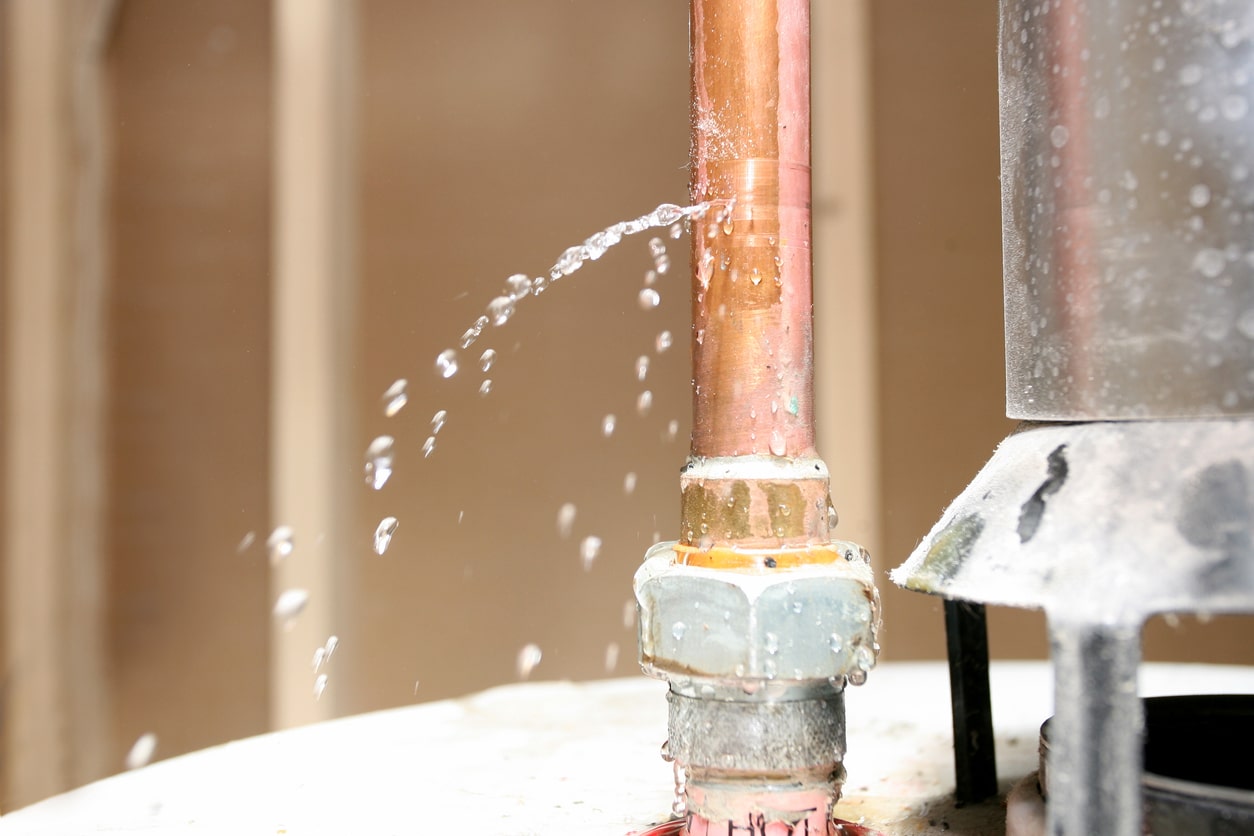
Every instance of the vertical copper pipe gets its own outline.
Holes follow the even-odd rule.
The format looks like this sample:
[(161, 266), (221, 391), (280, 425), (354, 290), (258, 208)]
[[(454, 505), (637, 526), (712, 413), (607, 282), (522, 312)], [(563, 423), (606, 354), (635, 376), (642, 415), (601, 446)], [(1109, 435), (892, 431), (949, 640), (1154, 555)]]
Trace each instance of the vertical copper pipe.
[(715, 207), (693, 227), (693, 317), (694, 413), (692, 449), (693, 457), (768, 456), (793, 458), (814, 455), (810, 221), (809, 0), (692, 0), (691, 194), (694, 201), (712, 201)]
[(813, 347), (810, 228), (809, 0), (691, 0), (691, 197), (712, 207), (694, 222), (692, 274), (694, 399), (691, 459), (684, 475), (680, 547), (691, 559), (730, 569), (744, 561), (725, 557), (727, 549), (758, 554), (750, 563), (760, 569), (784, 565), (777, 551), (807, 552), (828, 543), (828, 474), (814, 450)]

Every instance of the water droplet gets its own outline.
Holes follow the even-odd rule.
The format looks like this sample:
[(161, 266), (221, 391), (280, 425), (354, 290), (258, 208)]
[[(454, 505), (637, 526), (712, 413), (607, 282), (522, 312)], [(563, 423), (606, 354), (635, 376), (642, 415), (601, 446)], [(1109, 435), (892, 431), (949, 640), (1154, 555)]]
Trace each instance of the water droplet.
[(613, 673), (617, 666), (618, 660), (620, 653), (620, 649), (617, 643), (611, 642), (606, 647), (604, 660), (606, 673)]
[(140, 736), (134, 743), (128, 752), (125, 761), (125, 766), (127, 770), (140, 768), (147, 765), (151, 760), (155, 752), (158, 741), (157, 737), (154, 733), (148, 732)]
[(506, 279), (505, 289), (510, 298), (516, 301), (526, 297), (531, 291), (531, 281), (527, 275), (523, 274), (515, 274)]
[(778, 635), (772, 632), (766, 632), (764, 645), (768, 654), (774, 655), (779, 652), (779, 639)]
[(681, 640), (686, 632), (687, 626), (683, 621), (676, 621), (672, 626), (671, 633), (674, 639), (677, 641)]
[(1054, 148), (1062, 149), (1067, 144), (1069, 137), (1069, 129), (1065, 126), (1060, 124), (1053, 127), (1050, 133), (1050, 141)]
[(602, 545), (602, 539), (596, 536), (588, 535), (582, 542), (580, 548), (580, 553), (583, 565), (584, 571), (590, 571), (594, 562), (599, 555)]
[(516, 309), (514, 300), (507, 296), (498, 296), (489, 303), (487, 309), (488, 315), (492, 324), (497, 327), (502, 326), (512, 317)]
[(686, 771), (682, 764), (674, 760), (672, 764), (674, 776), (674, 796), (672, 804), (672, 816), (680, 820), (686, 818), (688, 810), (686, 802)]
[(394, 534), (398, 526), (398, 519), (392, 516), (384, 517), (378, 525), (374, 534), (374, 549), (377, 555), (383, 555), (387, 550)]
[(621, 239), (621, 230), (616, 226), (598, 232), (586, 239), (583, 246), (588, 260), (597, 260), (611, 247), (618, 243)]
[(309, 598), (308, 590), (301, 588), (291, 588), (283, 591), (277, 598), (273, 608), (273, 615), (280, 620), (289, 623), (299, 615), (307, 605)]
[(849, 684), (856, 686), (864, 685), (867, 680), (867, 672), (859, 668), (856, 668), (848, 672), (847, 676), (847, 680)]
[(384, 405), (384, 413), (386, 417), (394, 417), (407, 403), (408, 399), (406, 390), (407, 386), (407, 379), (401, 378), (395, 381), (385, 392), (382, 398)]
[(651, 390), (644, 390), (638, 395), (637, 402), (637, 412), (642, 416), (647, 415), (651, 408), (653, 399)]
[(492, 386), (492, 379), (485, 379), (480, 385), (478, 390), (481, 397), (485, 397), (490, 393)]
[(533, 279), (532, 291), (535, 296), (538, 296), (542, 294), (548, 286), (549, 282), (548, 278), (544, 276), (540, 276)]
[(447, 417), (447, 411), (442, 409), (434, 413), (431, 422), (431, 431), (433, 435), (438, 434), (445, 424)]
[(702, 255), (700, 259), (697, 275), (700, 285), (703, 290), (708, 289), (710, 283), (714, 272), (714, 257), (712, 251), (706, 250)]
[(1215, 278), (1223, 272), (1225, 264), (1225, 256), (1219, 249), (1207, 248), (1199, 251), (1194, 259), (1193, 267), (1205, 276), (1211, 278)]
[(316, 699), (320, 700), (328, 684), (328, 678), (327, 674), (321, 674), (316, 677), (313, 688), (313, 694)]
[(623, 616), (623, 626), (626, 630), (634, 627), (637, 614), (637, 603), (633, 600), (624, 601), (622, 616)]
[(697, 550), (701, 553), (707, 553), (713, 548), (714, 542), (714, 537), (708, 533), (702, 535), (697, 542)]
[(654, 237), (649, 240), (648, 245), (651, 255), (655, 258), (658, 256), (666, 253), (666, 246), (660, 237)]
[(555, 280), (563, 276), (571, 274), (580, 268), (587, 252), (583, 246), (577, 246), (566, 249), (550, 270), (550, 277)]
[(497, 355), (496, 351), (492, 349), (486, 349), (480, 357), (480, 367), (483, 372), (488, 372), (491, 368), (496, 359)]
[(1196, 184), (1189, 190), (1189, 201), (1191, 205), (1197, 208), (1201, 208), (1206, 206), (1210, 202), (1211, 194), (1209, 187), (1204, 184)]
[(656, 259), (655, 264), (655, 269), (658, 275), (665, 275), (669, 270), (670, 262), (669, 255), (663, 254)]
[(660, 303), (660, 296), (656, 290), (650, 287), (646, 287), (639, 292), (638, 299), (639, 307), (643, 310), (648, 310), (656, 308)]
[(436, 442), (434, 435), (427, 437), (423, 443), (422, 450), (424, 458), (429, 458), (435, 450)]
[(577, 513), (577, 509), (574, 504), (569, 502), (562, 505), (559, 509), (557, 516), (557, 527), (560, 538), (568, 539), (572, 532), (573, 526)]
[(256, 534), (252, 531), (248, 531), (243, 537), (237, 545), (237, 553), (242, 553), (250, 548), (254, 543), (256, 539)]
[(676, 240), (683, 236), (684, 228), (681, 223), (674, 223), (669, 229), (669, 235), (672, 240)]
[(616, 417), (612, 414), (607, 414), (602, 421), (602, 435), (608, 438), (612, 436), (616, 425)]
[(271, 564), (276, 564), (291, 554), (294, 548), (294, 532), (290, 526), (277, 526), (266, 540), (266, 545)]
[(628, 472), (624, 478), (623, 489), (625, 494), (630, 495), (634, 492), (637, 484), (637, 474), (633, 472)]
[(672, 441), (677, 438), (679, 430), (679, 420), (673, 419), (668, 423), (667, 432), (667, 439)]
[(375, 490), (379, 490), (386, 484), (393, 472), (394, 456), (394, 438), (388, 435), (382, 435), (377, 437), (368, 445), (364, 470), (366, 482)]
[(1241, 119), (1248, 113), (1249, 107), (1248, 101), (1245, 97), (1235, 94), (1231, 94), (1226, 96), (1222, 99), (1220, 108), (1221, 112), (1225, 118), (1231, 121), (1236, 121)]
[(829, 647), (833, 653), (841, 653), (843, 649), (843, 641), (840, 635), (836, 633), (832, 633), (829, 638)]
[(835, 529), (839, 523), (839, 516), (837, 510), (833, 504), (829, 503), (827, 507), (827, 522), (829, 530)]
[(784, 437), (779, 430), (772, 430), (769, 444), (770, 452), (776, 456), (784, 456), (786, 452), (786, 443)]
[(672, 333), (668, 330), (663, 330), (657, 336), (655, 342), (656, 352), (663, 353), (671, 347), (673, 342)]
[(1237, 320), (1236, 327), (1241, 334), (1248, 339), (1254, 340), (1254, 308), (1249, 308), (1244, 311)]
[(660, 755), (662, 760), (667, 763), (670, 763), (674, 761), (674, 756), (671, 754), (669, 738), (662, 743), (660, 750)]
[(447, 379), (455, 375), (458, 369), (458, 364), (456, 352), (452, 349), (446, 349), (438, 355), (435, 364), (436, 372), (443, 378)]
[(1179, 75), (1179, 80), (1182, 85), (1187, 86), (1191, 86), (1200, 82), (1204, 74), (1202, 67), (1196, 64), (1189, 64), (1180, 69)]
[(338, 646), (338, 638), (335, 634), (328, 637), (328, 638), (324, 646), (326, 660), (329, 661)]
[(326, 659), (326, 652), (325, 647), (319, 647), (314, 651), (312, 663), (313, 672), (317, 673)]
[(672, 224), (681, 219), (685, 215), (682, 208), (674, 204), (665, 203), (659, 206), (652, 212), (652, 223), (658, 226), (666, 226)]
[(539, 646), (533, 643), (529, 643), (522, 648), (517, 655), (516, 668), (519, 679), (527, 679), (542, 659), (542, 652)]
[(635, 365), (635, 372), (637, 380), (642, 382), (646, 379), (650, 362), (649, 357), (642, 355), (637, 358)]
[(856, 664), (861, 671), (869, 671), (875, 666), (875, 658), (872, 649), (867, 646), (863, 645), (859, 646), (855, 654), (855, 660)]

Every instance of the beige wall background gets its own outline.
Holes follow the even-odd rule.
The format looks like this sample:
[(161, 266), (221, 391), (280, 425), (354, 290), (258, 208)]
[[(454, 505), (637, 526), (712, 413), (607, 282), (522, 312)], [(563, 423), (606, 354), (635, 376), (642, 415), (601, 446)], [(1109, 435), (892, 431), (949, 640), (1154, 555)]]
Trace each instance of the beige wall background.
[[(341, 112), (352, 128), (353, 301), (344, 366), (346, 464), (322, 487), (346, 520), (333, 581), (311, 590), (339, 641), (316, 712), (326, 717), (452, 696), (517, 679), (516, 655), (529, 642), (543, 649), (534, 679), (635, 675), (630, 577), (650, 543), (673, 536), (689, 417), (687, 243), (666, 238), (673, 268), (656, 283), (662, 305), (643, 311), (635, 301), (651, 263), (645, 235), (630, 239), (595, 264), (520, 305), (513, 321), (486, 332), (447, 381), (432, 368), (513, 273), (541, 274), (565, 248), (607, 225), (687, 196), (687, 9), (675, 0), (628, 2), (354, 0), (354, 27), (331, 36), (352, 58), (354, 82)], [(278, 647), (312, 656), (316, 643), (274, 627), (271, 608), (279, 590), (263, 542), (280, 520), (273, 510), (275, 360), (276, 22), (265, 0), (120, 0), (98, 4), (106, 24), (96, 69), (102, 115), (93, 136), (104, 158), (101, 467), (98, 484), (101, 674), (75, 683), (100, 692), (106, 719), (92, 727), (99, 755), (76, 771), (49, 767), (38, 785), (15, 778), (31, 758), (84, 760), (81, 742), (55, 730), (39, 750), (11, 734), (33, 651), (18, 645), (12, 614), (25, 568), (58, 557), (6, 549), (0, 683), (6, 751), (0, 806), (3, 810), (121, 767), (132, 741), (152, 731), (161, 758), (286, 724), (271, 673)], [(815, 174), (821, 448), (836, 474), (842, 536), (872, 545), (885, 601), (885, 659), (941, 658), (944, 646), (939, 602), (893, 589), (882, 572), (900, 563), (1012, 426), (1003, 416), (995, 3), (827, 0), (815, 12)], [(1254, 663), (1249, 619), (1150, 625), (1147, 657)], [(10, 419), (24, 391), (14, 387), (13, 305), (3, 300), (7, 528), (15, 527), (13, 491), (27, 489), (10, 452), (23, 443)], [(1039, 615), (993, 610), (990, 636), (995, 657), (1042, 656), (1047, 648)], [(43, 276), (14, 272), (10, 231), (29, 194), (5, 187), (0, 207), (4, 299)], [(380, 433), (395, 436), (396, 475), (377, 493), (363, 484), (363, 450)], [(15, 50), (5, 49), (0, 146), (9, 173), (21, 163), (14, 125)], [(0, 36), (20, 38), (36, 0), (0, 0)], [(385, 418), (380, 396), (396, 378), (408, 379), (408, 405)], [(326, 530), (298, 529), (289, 566), (308, 559)], [(386, 555), (372, 552), (374, 526), (389, 514), (400, 522)], [(449, 413), (430, 458), (421, 451), (436, 409)], [(558, 535), (557, 510), (568, 501), (578, 507), (571, 537)], [(579, 542), (598, 536), (601, 552), (585, 570)], [(71, 340), (76, 320), (52, 316), (47, 326)], [(67, 19), (83, 12), (79, 0), (48, 0)], [(62, 106), (59, 125), (81, 128), (83, 111)], [(314, 701), (312, 666), (291, 688)], [(636, 398), (647, 387), (654, 399), (648, 415), (637, 415)], [(52, 487), (41, 501), (61, 510), (66, 489)], [(481, 349), (499, 355), (486, 376), (476, 366)], [(635, 379), (637, 356), (651, 357), (646, 382)], [(674, 348), (657, 353), (659, 332), (674, 334)], [(601, 432), (606, 414), (618, 417), (613, 435)]]

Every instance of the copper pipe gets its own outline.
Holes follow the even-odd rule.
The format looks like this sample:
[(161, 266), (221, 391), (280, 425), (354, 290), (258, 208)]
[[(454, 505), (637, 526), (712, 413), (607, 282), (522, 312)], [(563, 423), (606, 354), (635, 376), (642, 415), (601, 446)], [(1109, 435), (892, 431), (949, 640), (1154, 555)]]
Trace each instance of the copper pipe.
[(691, 198), (712, 206), (693, 226), (692, 290), (693, 422), (690, 465), (684, 476), (680, 546), (699, 560), (726, 546), (741, 551), (735, 560), (714, 559), (714, 564), (733, 568), (745, 562), (744, 550), (756, 552), (748, 561), (759, 569), (780, 565), (778, 556), (761, 552), (791, 548), (806, 563), (806, 552), (828, 541), (828, 478), (814, 446), (813, 346), (810, 226), (809, 0), (691, 0)]
[(693, 230), (693, 316), (694, 416), (691, 453), (695, 456), (768, 455), (794, 457), (814, 455), (812, 314), (810, 221), (809, 0), (691, 0), (691, 197), (715, 204)]

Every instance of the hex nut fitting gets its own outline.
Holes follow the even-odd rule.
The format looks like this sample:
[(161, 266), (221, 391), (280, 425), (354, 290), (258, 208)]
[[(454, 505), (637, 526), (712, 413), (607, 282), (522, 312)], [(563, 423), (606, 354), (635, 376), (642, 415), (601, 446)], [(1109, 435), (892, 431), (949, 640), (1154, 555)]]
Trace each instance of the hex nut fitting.
[(812, 564), (785, 570), (749, 572), (688, 566), (678, 561), (670, 543), (653, 547), (635, 576), (634, 587), (639, 609), (639, 643), (641, 667), (648, 675), (675, 683), (686, 681), (830, 682), (847, 677), (857, 685), (874, 664), (877, 653), (878, 600), (864, 550), (852, 543), (835, 543), (846, 559), (827, 564)]

